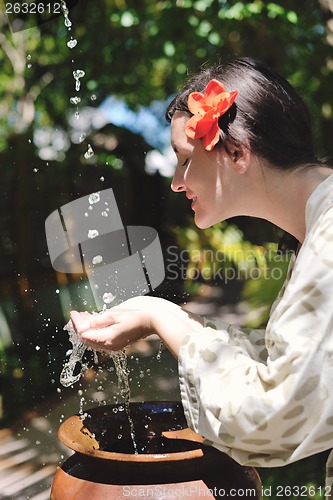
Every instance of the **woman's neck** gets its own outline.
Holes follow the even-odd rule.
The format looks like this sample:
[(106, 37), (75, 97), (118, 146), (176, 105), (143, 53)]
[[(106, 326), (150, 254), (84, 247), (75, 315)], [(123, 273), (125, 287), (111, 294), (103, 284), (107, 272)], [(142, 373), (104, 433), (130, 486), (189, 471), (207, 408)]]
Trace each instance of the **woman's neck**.
[(261, 206), (258, 206), (258, 212), (257, 217), (264, 218), (291, 234), (299, 241), (303, 243), (305, 237), (306, 229), (305, 212), (306, 204), (310, 196), (320, 183), (324, 181), (329, 175), (333, 174), (333, 169), (320, 165), (312, 167), (300, 167), (291, 171), (282, 172), (276, 168), (268, 167), (261, 168), (262, 181), (264, 184), (264, 191), (266, 194), (262, 199)]

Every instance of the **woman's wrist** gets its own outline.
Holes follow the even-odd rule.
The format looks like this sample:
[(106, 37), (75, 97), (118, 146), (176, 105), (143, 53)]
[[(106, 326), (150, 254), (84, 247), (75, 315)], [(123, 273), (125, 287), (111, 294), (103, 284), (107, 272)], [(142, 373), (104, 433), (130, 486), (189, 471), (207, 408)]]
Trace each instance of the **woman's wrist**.
[(202, 318), (187, 311), (182, 309), (181, 307), (168, 301), (163, 301), (166, 303), (159, 303), (160, 307), (154, 308), (150, 313), (150, 322), (152, 331), (157, 334), (166, 346), (172, 353), (176, 357), (178, 357), (180, 347), (185, 337), (194, 332), (198, 332), (202, 331), (204, 327)]

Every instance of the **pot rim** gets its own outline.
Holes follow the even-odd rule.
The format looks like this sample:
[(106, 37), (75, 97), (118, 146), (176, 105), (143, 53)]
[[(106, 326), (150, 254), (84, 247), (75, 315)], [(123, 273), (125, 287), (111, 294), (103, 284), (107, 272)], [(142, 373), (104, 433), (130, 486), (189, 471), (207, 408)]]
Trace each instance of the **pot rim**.
[[(81, 454), (89, 457), (106, 461), (133, 462), (155, 462), (178, 461), (200, 458), (205, 454), (200, 444), (194, 449), (177, 452), (157, 453), (136, 453), (138, 454), (107, 451), (99, 449), (99, 443), (89, 429), (86, 427), (85, 422), (79, 415), (74, 415), (65, 420), (58, 429), (58, 437), (63, 444), (72, 450)], [(130, 405), (138, 406), (143, 405), (179, 405), (178, 401), (162, 401), (164, 402), (154, 401), (156, 402), (132, 403), (131, 401)], [(120, 405), (108, 405), (107, 407), (103, 407), (103, 409), (118, 406)], [(88, 412), (92, 412), (100, 407), (89, 409)]]

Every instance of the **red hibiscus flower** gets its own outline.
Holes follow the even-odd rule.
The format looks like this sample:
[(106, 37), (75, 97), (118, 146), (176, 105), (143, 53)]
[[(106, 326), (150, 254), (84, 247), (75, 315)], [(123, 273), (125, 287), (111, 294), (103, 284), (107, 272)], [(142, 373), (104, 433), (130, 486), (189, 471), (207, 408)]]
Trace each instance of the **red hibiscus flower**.
[(205, 90), (204, 94), (200, 92), (191, 92), (188, 99), (188, 107), (193, 116), (187, 122), (185, 126), (185, 131), (188, 137), (195, 139), (202, 138), (204, 147), (207, 151), (211, 151), (219, 140), (220, 129), (218, 123), (219, 118), (230, 109), (239, 91), (227, 92), (223, 84), (216, 79), (212, 79), (208, 84)]

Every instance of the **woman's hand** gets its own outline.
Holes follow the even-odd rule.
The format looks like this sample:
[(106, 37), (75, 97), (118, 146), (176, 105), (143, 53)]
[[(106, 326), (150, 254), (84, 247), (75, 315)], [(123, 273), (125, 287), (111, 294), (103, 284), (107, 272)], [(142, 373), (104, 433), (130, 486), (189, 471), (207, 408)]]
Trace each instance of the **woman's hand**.
[(79, 336), (86, 345), (96, 350), (111, 350), (116, 351), (152, 334), (157, 334), (173, 354), (177, 357), (180, 345), (185, 335), (193, 331), (197, 331), (203, 328), (202, 324), (199, 318), (183, 310), (177, 305), (163, 299), (145, 296), (132, 298), (97, 315), (92, 315), (86, 312), (80, 313), (72, 310), (71, 317), (73, 325)]

